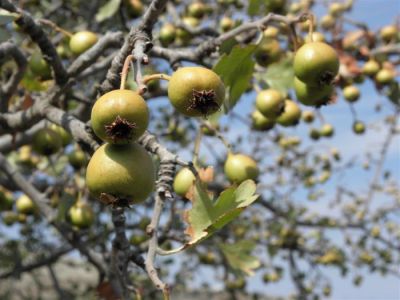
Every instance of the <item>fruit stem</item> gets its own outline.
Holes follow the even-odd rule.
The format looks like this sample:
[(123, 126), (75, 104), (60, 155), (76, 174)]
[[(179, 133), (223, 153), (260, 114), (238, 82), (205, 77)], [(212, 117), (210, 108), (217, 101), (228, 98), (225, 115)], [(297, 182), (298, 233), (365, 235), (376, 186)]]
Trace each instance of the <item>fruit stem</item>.
[(68, 37), (72, 37), (73, 35), (72, 33), (60, 27), (53, 22), (49, 20), (45, 19), (40, 19), (39, 22), (50, 27), (56, 31), (61, 32), (63, 34)]
[(158, 74), (154, 74), (148, 75), (143, 77), (143, 83), (147, 85), (147, 84), (149, 81), (158, 79), (159, 80), (164, 80), (169, 81), (171, 78), (172, 77), (165, 74), (161, 73)]
[(134, 55), (128, 55), (125, 60), (124, 63), (123, 68), (121, 73), (121, 77), (120, 90), (124, 90), (125, 89), (126, 79), (129, 71), (129, 67), (131, 60), (132, 62), (133, 56)]
[(202, 128), (200, 125), (195, 141), (193, 155), (193, 165), (196, 167), (198, 167), (197, 162), (198, 164), (198, 159), (201, 142), (202, 137), (203, 135)]
[(309, 26), (309, 34), (310, 42), (314, 42), (313, 38), (314, 26), (314, 22), (315, 18), (313, 14), (309, 14), (310, 25)]
[(164, 300), (168, 300), (170, 299), (169, 292), (169, 288), (167, 287), (163, 289), (163, 292)]

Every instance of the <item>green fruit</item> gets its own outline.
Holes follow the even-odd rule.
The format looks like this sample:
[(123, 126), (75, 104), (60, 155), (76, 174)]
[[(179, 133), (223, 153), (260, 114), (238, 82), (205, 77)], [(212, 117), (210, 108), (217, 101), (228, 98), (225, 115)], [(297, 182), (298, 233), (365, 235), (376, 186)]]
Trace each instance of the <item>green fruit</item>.
[(366, 130), (365, 125), (363, 122), (359, 121), (355, 121), (353, 124), (353, 132), (356, 134), (363, 134), (365, 131)]
[(332, 85), (324, 85), (319, 87), (307, 85), (296, 77), (295, 76), (294, 83), (294, 87), (297, 99), (303, 104), (309, 106), (320, 106), (328, 103), (332, 95), (334, 88)]
[(252, 120), (252, 128), (259, 131), (265, 131), (269, 130), (273, 128), (275, 124), (274, 120), (266, 118), (264, 115), (257, 110), (255, 110), (252, 114), (251, 116)]
[(360, 95), (360, 91), (359, 90), (356, 86), (352, 85), (348, 86), (346, 86), (343, 90), (343, 95), (345, 99), (349, 102), (355, 102), (359, 99)]
[(320, 137), (320, 131), (314, 128), (312, 128), (311, 130), (310, 128), (309, 134), (310, 138), (314, 140), (318, 140)]
[(151, 156), (147, 153), (145, 149), (136, 143), (125, 145), (119, 145), (105, 144), (96, 150), (88, 164), (86, 175), (86, 183), (90, 192), (97, 197), (104, 193), (129, 201), (129, 203), (138, 203), (143, 201), (153, 192), (155, 177), (155, 168)]
[(19, 213), (24, 214), (32, 214), (35, 210), (35, 205), (33, 201), (26, 195), (21, 195), (16, 201), (16, 208)]
[(139, 138), (146, 131), (149, 121), (149, 111), (146, 103), (142, 97), (136, 92), (129, 90), (113, 90), (100, 97), (95, 103), (92, 109), (91, 116), (91, 124), (94, 131), (97, 136), (106, 142), (117, 144), (127, 144)]
[(135, 245), (133, 246), (138, 246), (140, 245), (147, 240), (148, 240), (149, 237), (148, 236), (143, 234), (139, 235), (137, 233), (133, 233), (129, 240), (130, 244)]
[(187, 168), (182, 168), (176, 175), (174, 179), (173, 186), (173, 188), (176, 194), (182, 197), (185, 197), (188, 192), (193, 185), (196, 179), (195, 175), (191, 172), (191, 170)]
[(268, 40), (275, 39), (278, 37), (279, 32), (278, 28), (277, 28), (273, 26), (268, 26), (263, 32), (263, 37)]
[(40, 154), (45, 155), (50, 155), (56, 153), (62, 146), (62, 140), (59, 134), (56, 133), (56, 132), (49, 128), (43, 128), (38, 131), (34, 136), (32, 145), (34, 150), (35, 151)]
[(265, 6), (265, 12), (268, 13), (274, 13), (281, 14), (285, 12), (286, 0), (269, 0), (263, 2)]
[(176, 35), (176, 30), (175, 26), (169, 23), (168, 23), (166, 24), (165, 24), (161, 27), (159, 35), (159, 39), (161, 43), (163, 46), (167, 46), (174, 42)]
[(259, 46), (255, 49), (254, 55), (256, 62), (261, 66), (266, 67), (271, 64), (278, 61), (280, 58), (282, 53), (281, 48), (279, 42), (275, 39), (265, 39), (265, 40), (261, 42)]
[(290, 100), (285, 100), (285, 106), (284, 111), (276, 120), (277, 123), (281, 125), (286, 127), (290, 126), (294, 126), (297, 125), (300, 119), (301, 115), (301, 111), (299, 107), (294, 101)]
[(81, 229), (90, 227), (93, 223), (95, 218), (94, 213), (92, 208), (89, 204), (78, 201), (77, 203), (70, 208), (68, 214), (71, 224)]
[(2, 216), (3, 223), (7, 226), (11, 226), (12, 225), (18, 221), (18, 214), (12, 211), (7, 211), (3, 213)]
[(52, 124), (48, 127), (52, 130), (57, 133), (60, 137), (62, 141), (62, 146), (66, 146), (67, 145), (72, 141), (72, 137), (70, 133), (68, 132), (62, 127), (55, 124)]
[(129, 15), (133, 18), (136, 18), (142, 15), (144, 11), (144, 7), (141, 1), (139, 0), (126, 0), (127, 5), (128, 7), (128, 11)]
[(325, 124), (321, 127), (320, 131), (320, 135), (325, 137), (329, 137), (333, 136), (334, 132), (334, 127), (330, 124)]
[(320, 24), (323, 29), (327, 30), (332, 29), (335, 25), (336, 20), (335, 19), (333, 16), (329, 15), (324, 15), (320, 20)]
[(138, 224), (138, 228), (142, 230), (142, 231), (146, 231), (147, 228), (150, 223), (151, 223), (151, 219), (148, 217), (145, 216), (141, 218)]
[(340, 15), (345, 11), (345, 7), (342, 3), (334, 2), (330, 5), (329, 10), (329, 14), (335, 17), (336, 17)]
[(290, 4), (289, 8), (289, 12), (295, 14), (296, 14), (302, 10), (303, 8), (304, 7), (300, 4), (302, 3), (294, 2)]
[(207, 116), (219, 110), (225, 98), (225, 87), (219, 76), (213, 71), (203, 67), (182, 67), (173, 73), (168, 85), (168, 96), (171, 103), (179, 112), (187, 116)]
[(376, 60), (372, 60), (372, 59), (368, 61), (364, 64), (363, 69), (364, 70), (362, 70), (364, 74), (368, 76), (372, 76), (376, 75), (379, 71), (380, 70), (380, 66), (378, 62)]
[(230, 182), (239, 184), (248, 179), (256, 180), (259, 174), (259, 170), (256, 162), (250, 157), (246, 155), (240, 154), (235, 154), (229, 153), (224, 166), (224, 171), (226, 176)]
[(385, 42), (389, 42), (393, 40), (396, 40), (397, 35), (399, 31), (395, 25), (387, 25), (389, 26), (384, 26), (380, 31), (380, 35), (381, 39)]
[(242, 278), (238, 278), (234, 280), (229, 280), (225, 282), (225, 285), (228, 290), (239, 290), (244, 289), (245, 285), (246, 285), (246, 281)]
[(0, 211), (4, 211), (11, 210), (13, 206), (14, 202), (13, 197), (11, 192), (4, 190), (0, 190)]
[(75, 149), (68, 154), (68, 161), (74, 169), (79, 169), (87, 164), (87, 159), (85, 153), (79, 148), (77, 149)]
[[(177, 28), (176, 33), (176, 39), (177, 43), (183, 45), (187, 45), (191, 39), (193, 37), (192, 36), (189, 32), (182, 28)], [(194, 28), (198, 26), (199, 24), (199, 20), (195, 18), (191, 17), (184, 17), (182, 20), (183, 23), (187, 26)]]
[(38, 76), (42, 79), (46, 80), (51, 78), (51, 69), (49, 65), (42, 55), (39, 51), (35, 51), (31, 56), (29, 60), (29, 65), (30, 69), (34, 75)]
[(217, 259), (216, 255), (212, 252), (208, 251), (210, 252), (200, 254), (199, 257), (199, 261), (204, 264), (212, 265), (216, 263)]
[(304, 111), (302, 114), (302, 118), (305, 123), (312, 123), (314, 121), (315, 117), (314, 112), (310, 111)]
[(303, 44), (297, 52), (294, 59), (294, 68), (295, 76), (306, 84), (313, 86), (322, 86), (330, 84), (338, 73), (339, 67), (339, 59), (337, 53), (332, 47), (325, 43), (317, 42)]
[(70, 39), (69, 45), (70, 49), (74, 54), (79, 55), (83, 53), (92, 47), (97, 42), (98, 38), (96, 34), (92, 32), (88, 31), (82, 31), (75, 33)]
[(220, 21), (219, 25), (222, 32), (226, 32), (234, 28), (235, 24), (235, 23), (231, 18), (224, 16)]
[(198, 1), (191, 3), (188, 7), (188, 15), (192, 17), (197, 18), (199, 19), (203, 17), (206, 11), (206, 6), (203, 2)]
[(313, 32), (312, 35), (312, 40), (311, 38), (308, 34), (306, 37), (305, 40), (306, 43), (313, 42), (325, 42), (326, 40), (324, 34), (323, 34), (319, 32)]
[(275, 119), (281, 114), (284, 108), (285, 103), (285, 99), (281, 92), (277, 90), (273, 89), (268, 89), (262, 91), (257, 94), (256, 101), (256, 107), (259, 112), (263, 114), (266, 118)]
[(382, 69), (376, 74), (375, 78), (376, 82), (380, 84), (385, 85), (389, 84), (394, 81), (395, 77), (395, 75), (393, 71), (388, 69)]

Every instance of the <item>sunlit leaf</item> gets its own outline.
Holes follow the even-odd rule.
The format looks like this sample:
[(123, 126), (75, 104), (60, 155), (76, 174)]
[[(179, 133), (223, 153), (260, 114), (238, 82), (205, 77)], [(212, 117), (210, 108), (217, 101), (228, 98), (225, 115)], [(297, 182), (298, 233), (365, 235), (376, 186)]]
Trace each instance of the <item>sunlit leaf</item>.
[(105, 20), (110, 18), (117, 12), (121, 2), (121, 0), (109, 0), (108, 2), (101, 7), (100, 8), (97, 13), (95, 17), (95, 18), (97, 22), (101, 22)]

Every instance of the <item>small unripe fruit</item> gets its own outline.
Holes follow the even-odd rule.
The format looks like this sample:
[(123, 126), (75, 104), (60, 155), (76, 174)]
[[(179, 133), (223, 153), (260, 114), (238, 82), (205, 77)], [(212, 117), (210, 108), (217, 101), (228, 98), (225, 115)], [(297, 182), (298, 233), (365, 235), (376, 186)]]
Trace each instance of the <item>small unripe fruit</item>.
[(256, 100), (256, 104), (257, 110), (263, 114), (267, 118), (274, 119), (278, 117), (282, 112), (284, 108), (285, 102), (284, 97), (280, 91), (273, 89), (268, 89), (262, 91), (257, 94)]
[(81, 229), (90, 227), (93, 223), (95, 218), (94, 213), (92, 208), (89, 204), (78, 201), (77, 203), (70, 208), (68, 213), (71, 224)]
[(144, 7), (141, 1), (139, 0), (126, 0), (128, 8), (128, 12), (129, 14), (132, 18), (136, 18), (142, 15), (144, 10)]
[(4, 211), (11, 210), (13, 206), (14, 202), (11, 192), (4, 190), (0, 190), (0, 211)]
[(368, 76), (372, 76), (376, 75), (379, 71), (380, 70), (380, 66), (378, 62), (375, 60), (370, 60), (366, 62), (363, 67), (363, 73)]
[(87, 164), (87, 159), (85, 154), (82, 150), (78, 148), (79, 149), (75, 149), (68, 154), (68, 161), (74, 169), (79, 169)]
[(103, 193), (128, 201), (128, 203), (138, 203), (143, 201), (150, 195), (153, 190), (155, 178), (155, 171), (152, 159), (145, 149), (136, 143), (121, 145), (104, 144), (96, 150), (88, 164), (86, 175), (86, 183), (90, 192), (95, 196), (98, 197)]
[(197, 2), (191, 3), (188, 7), (188, 15), (192, 17), (197, 18), (199, 19), (203, 17), (206, 11), (206, 5), (203, 3), (199, 1), (195, 1)]
[(252, 114), (251, 116), (252, 120), (252, 128), (259, 131), (265, 131), (269, 130), (273, 128), (275, 123), (274, 120), (266, 118), (264, 115), (257, 110), (255, 110)]
[(161, 27), (159, 35), (159, 39), (161, 43), (163, 46), (167, 46), (172, 43), (175, 39), (176, 35), (176, 30), (175, 26), (169, 23), (165, 24)]
[(16, 208), (19, 213), (26, 214), (32, 214), (35, 210), (35, 205), (33, 201), (26, 195), (21, 195), (16, 201)]
[(96, 34), (92, 32), (88, 31), (81, 31), (76, 33), (70, 38), (70, 40), (69, 45), (71, 50), (74, 54), (79, 55), (91, 48), (97, 42), (98, 38)]
[(290, 100), (285, 100), (285, 106), (284, 111), (276, 120), (277, 123), (281, 125), (286, 127), (290, 126), (294, 126), (297, 125), (301, 116), (301, 111), (299, 107), (294, 101)]
[(48, 127), (52, 130), (57, 133), (60, 137), (62, 141), (62, 145), (65, 146), (69, 144), (72, 140), (72, 137), (70, 133), (68, 132), (62, 127), (55, 124), (52, 124)]
[(332, 16), (336, 17), (342, 14), (345, 10), (345, 8), (342, 3), (335, 2), (331, 4), (329, 8), (329, 12)]
[(328, 30), (333, 28), (335, 24), (335, 18), (333, 16), (329, 15), (324, 15), (320, 20), (320, 24), (323, 29)]
[(149, 111), (146, 103), (142, 97), (136, 92), (129, 90), (114, 90), (105, 94), (98, 99), (93, 106), (91, 116), (91, 125), (96, 135), (104, 141), (117, 144), (126, 144), (132, 142), (141, 136), (147, 128), (149, 121)]
[(311, 130), (310, 128), (309, 134), (310, 138), (314, 140), (318, 140), (320, 137), (320, 131), (314, 128), (312, 128)]
[(366, 128), (365, 129), (365, 124), (363, 122), (359, 121), (355, 121), (353, 124), (353, 130), (355, 134), (362, 134), (364, 133)]
[(325, 124), (321, 127), (320, 131), (320, 135), (325, 137), (329, 137), (333, 136), (334, 132), (334, 129), (332, 125), (330, 124)]
[(45, 80), (51, 78), (51, 69), (49, 65), (42, 55), (39, 51), (35, 51), (31, 56), (29, 60), (29, 66), (33, 74), (40, 77), (40, 78)]
[(332, 47), (325, 43), (317, 42), (303, 44), (297, 52), (294, 59), (294, 68), (295, 76), (307, 85), (316, 86), (323, 86), (331, 83), (337, 74), (339, 69), (339, 59), (337, 53)]
[(148, 240), (149, 237), (147, 235), (143, 234), (139, 235), (136, 233), (135, 233), (130, 237), (129, 241), (131, 245), (138, 246), (140, 245), (147, 240)]
[(359, 90), (356, 86), (352, 85), (348, 86), (346, 86), (343, 90), (343, 95), (345, 99), (349, 102), (355, 102), (359, 99), (360, 95), (360, 91)]
[(229, 153), (227, 158), (225, 162), (224, 169), (225, 174), (230, 182), (239, 184), (244, 181), (248, 179), (252, 179), (253, 180), (257, 179), (259, 174), (259, 170), (256, 162), (250, 157), (246, 155), (242, 154), (235, 154)]
[(213, 71), (203, 67), (182, 67), (173, 73), (168, 84), (168, 97), (172, 105), (181, 113), (187, 116), (206, 116), (215, 112), (218, 111), (224, 100), (225, 96), (225, 88), (223, 83), (219, 76)]
[(235, 23), (231, 18), (224, 16), (220, 21), (219, 27), (220, 26), (222, 32), (226, 32), (234, 28), (235, 24)]
[(323, 34), (319, 32), (313, 32), (312, 35), (312, 39), (309, 34), (306, 36), (305, 41), (306, 43), (313, 42), (325, 42), (326, 40), (324, 34)]
[(2, 219), (4, 224), (7, 226), (11, 226), (12, 225), (18, 221), (18, 214), (13, 211), (5, 211), (1, 216)]
[(187, 168), (182, 168), (176, 175), (174, 179), (173, 186), (175, 193), (182, 197), (185, 197), (188, 192), (193, 185), (196, 179), (195, 175), (193, 174), (191, 170)]
[(263, 32), (263, 37), (267, 39), (274, 39), (278, 37), (279, 29), (273, 26), (268, 26)]
[(260, 43), (260, 44), (256, 49), (254, 53), (254, 56), (257, 63), (261, 66), (266, 67), (272, 63), (277, 62), (280, 58), (282, 53), (281, 48), (279, 42), (275, 39), (267, 39)]
[(315, 117), (314, 112), (310, 111), (304, 111), (302, 114), (302, 118), (305, 123), (312, 123), (314, 121)]
[(375, 79), (377, 83), (384, 85), (386, 85), (394, 81), (395, 75), (393, 71), (388, 69), (382, 69), (376, 74)]
[(32, 143), (34, 151), (35, 151), (39, 154), (46, 155), (50, 155), (55, 153), (61, 148), (62, 144), (62, 140), (60, 136), (54, 131), (49, 128), (44, 128), (40, 130), (34, 135), (33, 139), (33, 143)]
[(396, 39), (397, 36), (399, 31), (398, 30), (395, 25), (390, 25), (383, 27), (380, 31), (380, 36), (384, 42), (389, 42)]
[(328, 103), (332, 95), (334, 88), (332, 85), (324, 85), (317, 87), (308, 85), (303, 82), (296, 77), (295, 76), (294, 83), (294, 87), (297, 99), (303, 104), (309, 106), (320, 106)]

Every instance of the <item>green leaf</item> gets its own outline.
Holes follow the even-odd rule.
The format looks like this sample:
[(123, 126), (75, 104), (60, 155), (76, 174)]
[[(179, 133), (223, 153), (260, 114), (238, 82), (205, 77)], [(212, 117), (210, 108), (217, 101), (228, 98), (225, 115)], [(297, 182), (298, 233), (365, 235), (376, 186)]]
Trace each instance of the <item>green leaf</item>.
[(250, 0), (249, 2), (248, 9), (248, 13), (250, 16), (254, 16), (260, 13), (260, 8), (265, 0)]
[(232, 48), (238, 44), (238, 42), (235, 38), (231, 38), (225, 41), (220, 45), (219, 50), (221, 54), (226, 54), (228, 55), (232, 50)]
[(243, 210), (257, 199), (259, 196), (254, 194), (256, 190), (256, 184), (251, 180), (247, 180), (238, 187), (237, 188), (233, 187), (229, 188), (220, 194), (220, 196), (213, 202), (200, 182), (196, 183), (193, 200), (192, 201), (192, 208), (188, 211), (186, 211), (186, 220), (188, 223), (188, 227), (186, 231), (192, 239), (183, 247), (188, 247), (198, 243), (207, 238), (237, 217)]
[(256, 242), (246, 240), (242, 240), (233, 244), (223, 244), (221, 243), (218, 245), (222, 252), (226, 258), (230, 266), (235, 270), (243, 272), (249, 276), (254, 275), (254, 270), (260, 267), (261, 264), (259, 259), (251, 254), (256, 246)]
[(101, 7), (100, 8), (97, 13), (95, 17), (95, 18), (97, 22), (102, 22), (107, 19), (108, 19), (114, 15), (118, 10), (121, 2), (121, 0), (109, 0), (108, 2)]
[(37, 79), (37, 77), (31, 72), (29, 68), (28, 68), (24, 75), (24, 76), (21, 81), (21, 85), (28, 91), (31, 91), (38, 92), (47, 90), (49, 85), (45, 82), (43, 82)]
[(259, 80), (265, 82), (268, 88), (276, 89), (280, 91), (286, 95), (289, 89), (293, 88), (294, 73), (293, 68), (293, 57), (289, 57), (278, 62), (270, 65), (264, 73), (260, 73), (255, 77)]
[(222, 79), (226, 87), (229, 92), (229, 96), (227, 100), (224, 104), (225, 110), (226, 112), (233, 108), (241, 96), (247, 89), (252, 78), (255, 64), (253, 60), (252, 55), (256, 47), (255, 45), (250, 45), (243, 47), (236, 45), (232, 50), (229, 55), (224, 54), (214, 68), (214, 70)]

